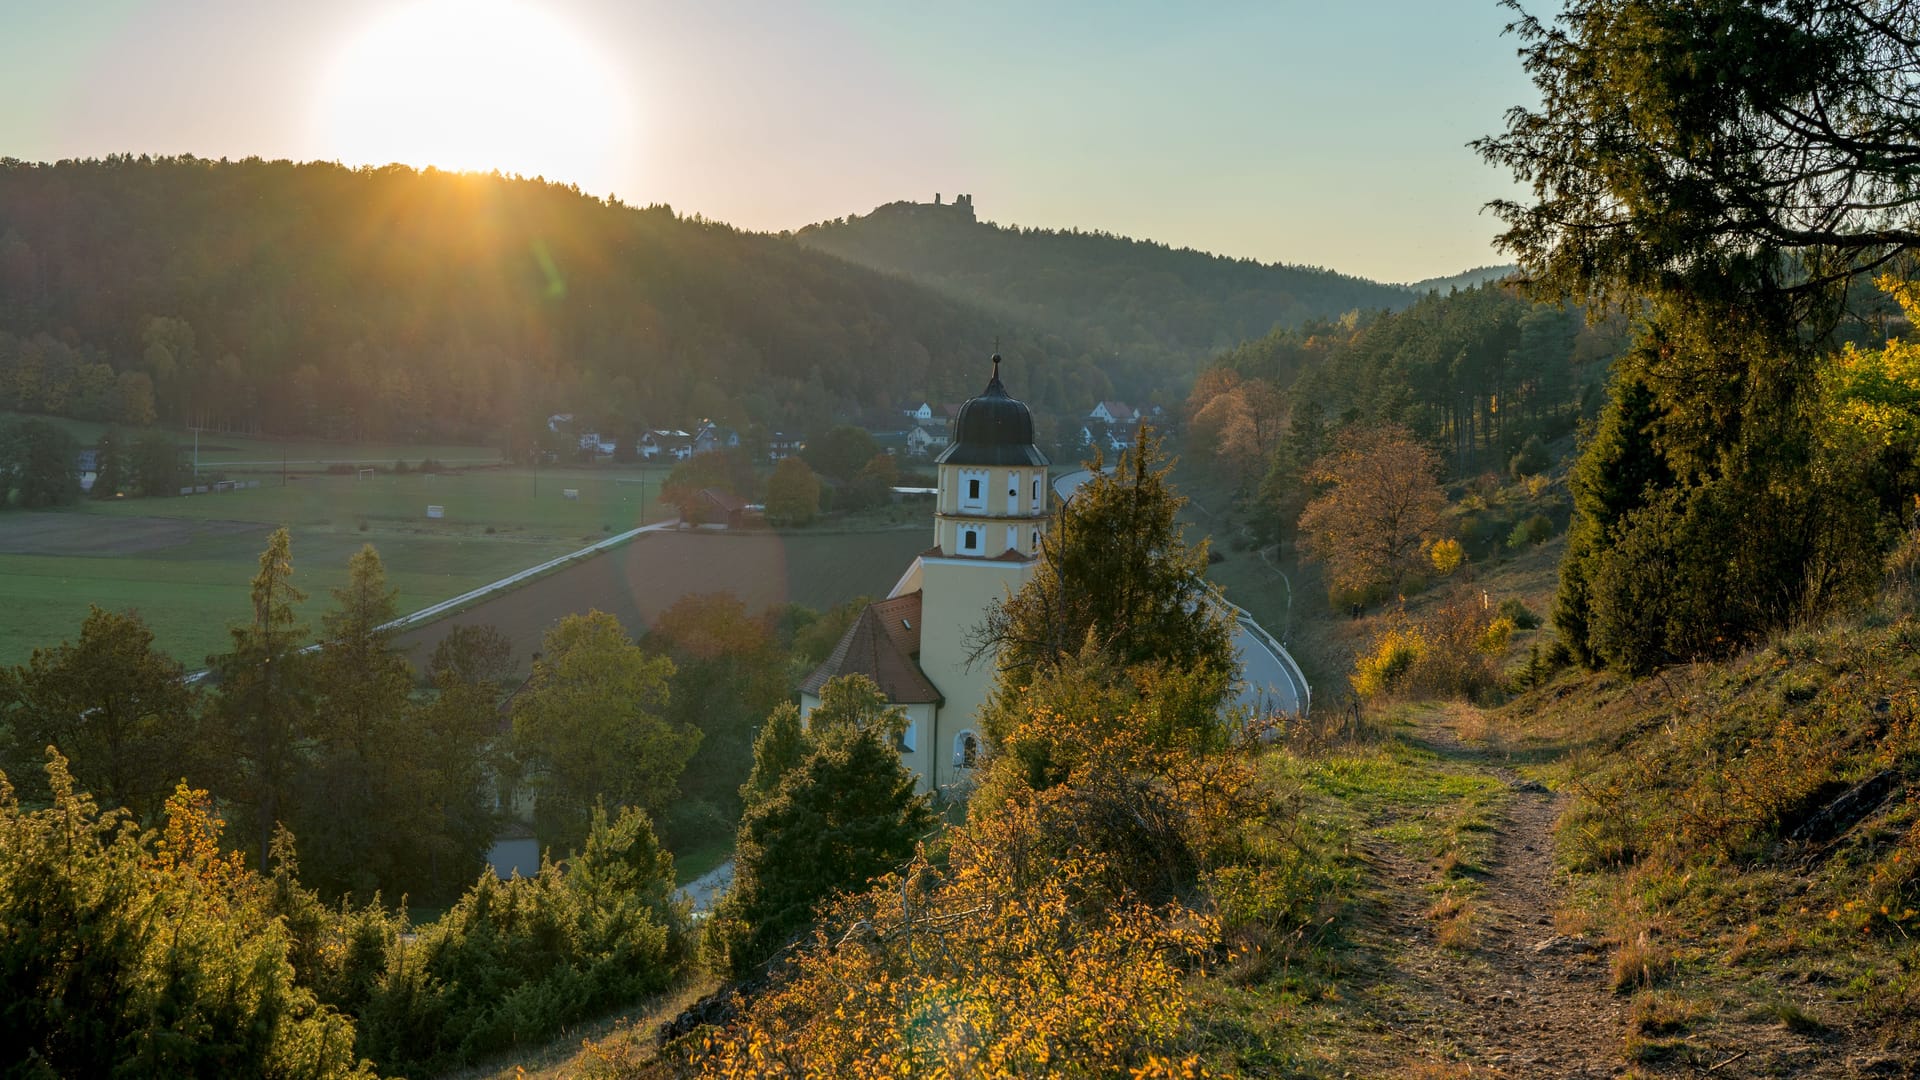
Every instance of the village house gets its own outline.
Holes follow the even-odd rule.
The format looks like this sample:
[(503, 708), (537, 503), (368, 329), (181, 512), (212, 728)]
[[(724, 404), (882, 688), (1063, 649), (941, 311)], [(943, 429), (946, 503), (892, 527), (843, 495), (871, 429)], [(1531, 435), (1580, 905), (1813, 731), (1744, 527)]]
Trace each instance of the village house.
[(642, 434), (638, 442), (638, 450), (640, 458), (651, 461), (664, 456), (676, 460), (685, 460), (693, 455), (692, 437), (688, 432), (675, 429), (650, 429)]
[(776, 431), (771, 433), (768, 437), (767, 452), (768, 460), (777, 462), (793, 456), (805, 449), (805, 441), (798, 436)]
[(731, 429), (723, 428), (710, 421), (703, 421), (694, 434), (691, 441), (692, 453), (701, 454), (739, 447), (740, 438), (737, 432)]

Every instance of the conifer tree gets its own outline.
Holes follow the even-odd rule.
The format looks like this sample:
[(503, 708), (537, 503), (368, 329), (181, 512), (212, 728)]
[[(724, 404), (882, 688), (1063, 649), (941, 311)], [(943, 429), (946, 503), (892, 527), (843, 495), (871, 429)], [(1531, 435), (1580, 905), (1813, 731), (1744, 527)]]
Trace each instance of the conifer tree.
[[(903, 764), (890, 736), (904, 724), (904, 715), (889, 707), (873, 682), (857, 675), (834, 680), (823, 689), (822, 703), (808, 718), (804, 759), (785, 771), (771, 791), (750, 801), (738, 832), (734, 883), (713, 915), (707, 933), (708, 951), (716, 965), (737, 979), (765, 963), (810, 925), (817, 905), (840, 892), (860, 888), (872, 878), (892, 870), (912, 855), (916, 841), (934, 822), (924, 797), (915, 794), (916, 778)], [(776, 771), (775, 757), (790, 752), (791, 730), (761, 741), (768, 751), (766, 777)]]
[(311, 732), (309, 661), (300, 651), (307, 633), (294, 608), (307, 596), (292, 583), (291, 535), (284, 526), (271, 534), (250, 589), (252, 614), (249, 622), (231, 628), (232, 651), (208, 658), (220, 685), (210, 714), (210, 740), (228, 766), (229, 780), (219, 790), (247, 807), (257, 847), (254, 854), (261, 872), (267, 873), (274, 830), (286, 812), (293, 787), (302, 770), (300, 744)]
[(1161, 438), (1150, 430), (1143, 430), (1136, 448), (1123, 452), (1115, 470), (1097, 472), (1057, 513), (1033, 575), (1019, 593), (995, 605), (975, 636), (976, 658), (994, 654), (1003, 681), (1022, 679), (1078, 655), (1089, 640), (1120, 666), (1156, 662), (1180, 669), (1237, 670), (1229, 619), (1213, 601), (1203, 576), (1207, 563), (1207, 540), (1189, 546), (1176, 516), (1185, 501), (1169, 485), (1170, 466), (1160, 459)]

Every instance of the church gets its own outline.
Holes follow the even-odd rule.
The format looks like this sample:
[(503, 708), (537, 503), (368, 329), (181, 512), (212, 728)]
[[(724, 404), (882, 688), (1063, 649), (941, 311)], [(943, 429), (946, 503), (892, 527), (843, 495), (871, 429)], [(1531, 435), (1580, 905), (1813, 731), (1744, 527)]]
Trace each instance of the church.
[(992, 686), (995, 672), (990, 656), (969, 664), (969, 635), (984, 619), (990, 604), (1019, 590), (1033, 573), (1050, 517), (1049, 458), (1035, 445), (1033, 420), (1027, 405), (1008, 394), (1000, 378), (1001, 357), (995, 354), (992, 377), (982, 392), (962, 405), (953, 423), (952, 440), (936, 460), (938, 475), (933, 545), (915, 558), (885, 599), (867, 606), (829, 656), (800, 686), (802, 716), (819, 706), (821, 688), (833, 678), (859, 673), (872, 679), (909, 720), (900, 746), (904, 762), (918, 777), (921, 792), (949, 789), (967, 783), (986, 750), (976, 717)]

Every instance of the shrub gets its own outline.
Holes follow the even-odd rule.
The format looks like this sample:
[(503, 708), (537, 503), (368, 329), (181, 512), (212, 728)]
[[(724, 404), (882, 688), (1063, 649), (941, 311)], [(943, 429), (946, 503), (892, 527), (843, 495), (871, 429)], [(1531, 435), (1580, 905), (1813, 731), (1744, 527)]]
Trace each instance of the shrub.
[(1464, 550), (1459, 540), (1449, 538), (1435, 543), (1430, 552), (1430, 559), (1437, 573), (1443, 577), (1452, 574), (1461, 564), (1464, 558)]
[(1534, 514), (1517, 524), (1507, 538), (1506, 545), (1513, 550), (1529, 546), (1537, 546), (1545, 542), (1554, 535), (1554, 529), (1551, 519), (1543, 514)]
[(1487, 621), (1476, 605), (1455, 602), (1438, 607), (1416, 622), (1403, 621), (1389, 627), (1375, 641), (1370, 652), (1359, 659), (1350, 681), (1362, 699), (1403, 690), (1476, 698), (1499, 686), (1498, 661), (1509, 645), (1515, 624), (1502, 616)]
[(1395, 690), (1426, 652), (1426, 642), (1417, 632), (1405, 627), (1394, 627), (1388, 629), (1375, 643), (1371, 653), (1359, 659), (1351, 679), (1355, 692), (1365, 699)]
[(1515, 630), (1515, 622), (1503, 615), (1496, 618), (1486, 626), (1475, 643), (1475, 649), (1492, 657), (1498, 657), (1506, 651)]
[(432, 1073), (521, 1045), (548, 1040), (564, 1026), (662, 990), (673, 981), (687, 952), (686, 911), (674, 898), (672, 858), (661, 848), (644, 813), (628, 808), (611, 820), (597, 810), (583, 851), (570, 860), (565, 871), (548, 861), (534, 877), (502, 881), (486, 872), (443, 918), (422, 928), (412, 942), (397, 937), (387, 945), (385, 972), (359, 1005), (360, 1050), (385, 1069)]
[(8, 1033), (2, 1053), (22, 1075), (175, 1077), (225, 1075), (272, 1077), (370, 1077), (353, 1056), (354, 1024), (297, 984), (287, 955), (288, 933), (270, 911), (266, 888), (237, 855), (219, 852), (221, 821), (211, 815), (207, 793), (179, 787), (167, 804), (165, 834), (141, 833), (119, 811), (99, 812), (91, 797), (74, 789), (63, 758), (49, 755), (50, 807), (25, 812), (0, 777), (0, 948), (0, 1029)]
[(1544, 442), (1538, 435), (1530, 435), (1511, 459), (1509, 465), (1509, 473), (1516, 480), (1543, 473), (1552, 463)]
[(1516, 629), (1525, 630), (1535, 629), (1541, 625), (1541, 618), (1527, 606), (1524, 601), (1516, 597), (1511, 597), (1502, 601), (1497, 610), (1500, 616), (1510, 621)]

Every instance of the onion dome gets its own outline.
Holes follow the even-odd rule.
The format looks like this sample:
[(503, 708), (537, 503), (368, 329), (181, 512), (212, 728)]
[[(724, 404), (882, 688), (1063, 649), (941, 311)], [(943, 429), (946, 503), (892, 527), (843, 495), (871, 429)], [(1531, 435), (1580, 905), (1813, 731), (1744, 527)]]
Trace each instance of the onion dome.
[(952, 444), (935, 460), (938, 465), (1045, 467), (1051, 462), (1034, 444), (1034, 427), (1031, 413), (1026, 405), (1008, 394), (999, 377), (1000, 355), (992, 356), (993, 376), (981, 394), (963, 403), (954, 422)]

